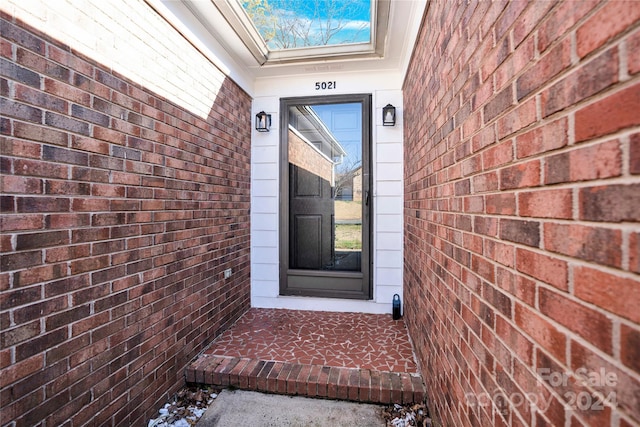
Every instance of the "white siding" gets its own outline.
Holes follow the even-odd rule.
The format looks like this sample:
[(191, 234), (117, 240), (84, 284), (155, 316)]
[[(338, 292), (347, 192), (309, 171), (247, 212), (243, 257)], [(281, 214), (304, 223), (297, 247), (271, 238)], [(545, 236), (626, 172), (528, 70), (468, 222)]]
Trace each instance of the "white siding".
[[(380, 313), (391, 313), (391, 302), (394, 294), (402, 294), (403, 242), (403, 159), (402, 100), (401, 81), (383, 73), (368, 75), (340, 73), (328, 73), (324, 75), (308, 75), (283, 79), (265, 79), (256, 81), (253, 115), (262, 110), (272, 115), (272, 127), (270, 133), (253, 133), (252, 168), (252, 306), (261, 307)], [(279, 241), (278, 237), (279, 193), (279, 100), (285, 97), (345, 94), (372, 93), (373, 193), (373, 300), (363, 301), (305, 297), (279, 296)], [(382, 108), (389, 103), (396, 107), (397, 121), (394, 127), (381, 126)], [(315, 81), (337, 81), (338, 91), (315, 91)]]

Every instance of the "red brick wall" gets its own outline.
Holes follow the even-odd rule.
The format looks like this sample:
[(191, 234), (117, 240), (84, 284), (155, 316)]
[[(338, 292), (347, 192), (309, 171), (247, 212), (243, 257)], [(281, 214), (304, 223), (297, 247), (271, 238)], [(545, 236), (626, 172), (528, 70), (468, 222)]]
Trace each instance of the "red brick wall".
[(288, 159), (290, 163), (303, 169), (327, 181), (333, 186), (332, 178), (333, 164), (330, 159), (323, 155), (312, 147), (309, 142), (302, 139), (290, 129), (288, 132)]
[[(0, 417), (3, 425), (14, 420), (17, 426), (46, 425), (144, 425), (162, 401), (184, 384), (184, 367), (198, 352), (249, 307), (249, 251), (250, 97), (230, 80), (224, 80), (208, 118), (200, 118), (85, 57), (4, 15), (1, 51), (2, 158), (0, 311), (1, 333)], [(233, 276), (223, 279), (223, 270), (233, 268)]]
[(404, 86), (405, 160), (405, 316), (428, 386), (430, 406), (442, 426), (529, 425), (580, 426), (626, 426), (640, 423), (640, 160), (640, 4), (635, 1), (532, 1), (433, 1), (428, 8)]

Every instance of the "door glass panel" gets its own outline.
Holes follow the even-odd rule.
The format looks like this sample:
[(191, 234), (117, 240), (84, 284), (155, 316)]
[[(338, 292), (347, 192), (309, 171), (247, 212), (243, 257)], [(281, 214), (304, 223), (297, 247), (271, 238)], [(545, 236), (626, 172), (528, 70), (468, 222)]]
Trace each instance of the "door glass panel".
[(294, 105), (289, 107), (288, 140), (289, 184), (289, 268), (307, 270), (362, 271), (363, 229), (363, 164), (362, 103), (338, 103), (316, 105)]

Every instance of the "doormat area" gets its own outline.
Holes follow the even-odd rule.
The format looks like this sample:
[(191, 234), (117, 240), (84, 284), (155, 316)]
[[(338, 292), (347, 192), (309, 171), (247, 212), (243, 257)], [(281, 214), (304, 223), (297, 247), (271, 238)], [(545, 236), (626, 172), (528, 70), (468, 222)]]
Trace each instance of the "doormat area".
[(223, 355), (227, 357), (248, 358), (306, 365), (316, 365), (355, 369), (365, 369), (386, 372), (418, 373), (418, 369), (403, 319), (393, 320), (391, 315), (274, 309), (252, 308), (244, 315), (228, 330), (223, 333), (204, 353), (208, 355)]

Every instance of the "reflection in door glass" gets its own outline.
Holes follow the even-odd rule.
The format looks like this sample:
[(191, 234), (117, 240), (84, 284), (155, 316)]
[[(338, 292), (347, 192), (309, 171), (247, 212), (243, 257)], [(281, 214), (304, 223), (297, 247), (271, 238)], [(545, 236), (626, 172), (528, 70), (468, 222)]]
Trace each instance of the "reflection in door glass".
[(296, 105), (289, 108), (288, 148), (289, 170), (289, 226), (290, 268), (297, 269), (320, 270), (361, 271), (362, 257), (362, 228), (363, 196), (361, 103), (346, 103), (344, 104)]

